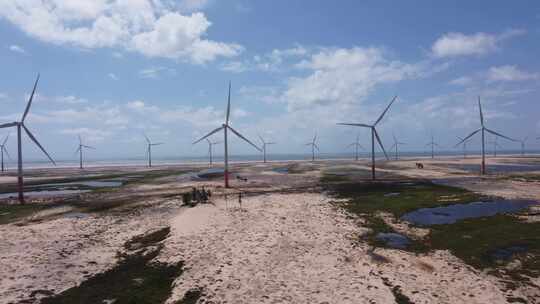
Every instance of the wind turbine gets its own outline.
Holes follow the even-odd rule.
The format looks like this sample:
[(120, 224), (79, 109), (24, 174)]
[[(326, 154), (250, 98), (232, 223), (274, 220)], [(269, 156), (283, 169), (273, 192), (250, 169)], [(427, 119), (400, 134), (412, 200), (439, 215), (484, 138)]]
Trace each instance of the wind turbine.
[(263, 157), (263, 162), (266, 163), (266, 146), (268, 145), (277, 144), (274, 142), (265, 142), (265, 141), (262, 136), (258, 135), (262, 143)]
[(146, 153), (148, 156), (148, 167), (152, 167), (152, 146), (162, 145), (164, 143), (152, 143), (150, 139), (145, 135), (147, 134), (143, 134), (147, 142), (147, 149)]
[(316, 160), (315, 159), (315, 149), (320, 152), (320, 150), (317, 144), (316, 145), (317, 135), (316, 133), (312, 141), (312, 142), (307, 143), (306, 146), (311, 146), (312, 150), (312, 161)]
[(209, 146), (208, 150), (209, 158), (209, 163), (211, 167), (213, 163), (212, 151), (213, 153), (213, 145), (221, 143), (222, 142), (216, 141), (218, 142), (211, 142), (207, 137), (206, 140), (207, 141)]
[(24, 122), (29, 112), (40, 76), (38, 73), (33, 89), (26, 107), (22, 117), (20, 121), (2, 124), (1, 123), (0, 127), (1, 128), (17, 127), (18, 158), (18, 198), (20, 203), (24, 203), (24, 190), (23, 173), (22, 150), (22, 132), (23, 128), (27, 135), (40, 149), (55, 166), (56, 164), (54, 161), (43, 147), (38, 141), (35, 137), (26, 126)]
[(460, 145), (461, 144), (466, 141), (477, 133), (481, 131), (482, 139), (482, 153), (481, 170), (481, 174), (485, 174), (486, 170), (485, 169), (485, 132), (491, 133), (492, 134), (506, 139), (515, 142), (516, 140), (489, 129), (485, 127), (483, 114), (480, 99), (480, 97), (478, 97), (479, 114), (480, 116), (481, 128), (472, 132), (472, 133), (460, 141), (456, 146)]
[(9, 132), (8, 134), (0, 145), (1, 163), (1, 172), (3, 172), (5, 171), (4, 160), (4, 151), (10, 160), (11, 158), (9, 154), (8, 151), (5, 146), (10, 134)]
[(467, 145), (468, 141), (463, 141), (465, 140), (461, 137), (457, 136), (457, 137), (461, 142), (462, 140), (463, 155), (464, 160), (467, 156)]
[(397, 98), (397, 96), (395, 96), (373, 125), (364, 124), (358, 123), (338, 123), (338, 125), (343, 125), (356, 126), (361, 127), (370, 128), (371, 132), (372, 152), (372, 178), (374, 181), (375, 177), (375, 137), (385, 155), (386, 159), (388, 159), (388, 157), (376, 129), (377, 124), (381, 121), (388, 110)]
[(364, 149), (364, 147), (359, 143), (359, 139), (360, 135), (358, 134), (357, 133), (356, 141), (347, 146), (347, 148), (354, 146), (355, 148), (355, 160), (358, 161), (359, 159), (359, 149), (360, 147), (363, 151)]
[(425, 145), (427, 146), (431, 146), (431, 158), (434, 159), (434, 148), (435, 146), (440, 147), (435, 141), (434, 143), (434, 137), (432, 133), (431, 137), (431, 141)]
[(94, 147), (88, 146), (83, 144), (82, 141), (80, 134), (78, 137), (79, 141), (79, 145), (77, 151), (76, 149), (75, 153), (79, 153), (80, 163), (80, 169), (83, 169), (83, 149), (86, 148), (91, 149), (95, 149)]
[(501, 147), (501, 146), (497, 141), (498, 137), (496, 135), (494, 139), (494, 140), (488, 142), (489, 144), (493, 144), (493, 157), (497, 157), (497, 148)]
[(230, 102), (231, 82), (229, 82), (228, 99), (226, 115), (225, 119), (225, 123), (220, 127), (215, 129), (192, 144), (195, 144), (218, 132), (222, 130), (224, 131), (224, 171), (225, 187), (229, 189), (228, 153), (228, 130), (229, 130), (236, 135), (254, 147), (259, 151), (262, 150), (254, 144), (229, 125), (230, 109)]
[(520, 141), (521, 145), (521, 155), (524, 156), (525, 152), (525, 146), (527, 139), (528, 141), (528, 136), (527, 136)]
[(390, 150), (395, 149), (395, 160), (398, 160), (398, 146), (401, 145), (405, 145), (406, 143), (399, 142), (393, 133), (393, 137), (394, 143), (390, 149)]

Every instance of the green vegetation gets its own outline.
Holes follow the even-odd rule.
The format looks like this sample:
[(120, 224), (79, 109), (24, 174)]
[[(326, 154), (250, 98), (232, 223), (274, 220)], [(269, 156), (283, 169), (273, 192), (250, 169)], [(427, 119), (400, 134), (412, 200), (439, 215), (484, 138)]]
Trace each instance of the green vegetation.
[[(528, 280), (523, 275), (538, 277), (540, 273), (540, 223), (529, 223), (521, 221), (514, 216), (501, 214), (494, 216), (462, 220), (453, 224), (429, 226), (430, 234), (421, 241), (414, 242), (406, 249), (415, 252), (421, 252), (437, 249), (447, 249), (467, 263), (479, 269), (493, 268), (497, 274), (512, 261), (519, 260), (518, 265), (502, 271), (516, 280), (523, 281)], [(437, 207), (447, 205), (469, 203), (475, 201), (485, 201), (495, 199), (488, 197), (484, 197), (464, 189), (434, 184), (428, 181), (408, 180), (382, 180), (374, 182), (368, 181), (353, 182), (344, 178), (337, 181), (333, 178), (323, 177), (321, 183), (323, 188), (338, 198), (348, 200), (334, 203), (350, 212), (364, 218), (372, 232), (366, 236), (366, 240), (375, 246), (385, 246), (374, 237), (380, 232), (386, 233), (395, 231), (378, 216), (378, 212), (387, 212), (393, 214), (395, 219), (399, 219), (405, 213), (422, 208)], [(504, 250), (517, 247), (524, 248), (521, 252), (509, 252)], [(497, 253), (501, 250), (505, 251), (508, 256), (502, 259)]]
[(24, 205), (18, 204), (12, 204), (8, 205), (4, 204), (0, 204), (0, 225), (14, 222), (20, 219), (31, 215), (39, 211), (52, 207), (51, 205), (47, 205), (25, 204)]
[(113, 268), (103, 273), (95, 275), (78, 286), (69, 289), (55, 296), (42, 299), (41, 304), (78, 303), (105, 303), (105, 300), (113, 300), (116, 304), (133, 303), (163, 303), (170, 297), (173, 282), (182, 272), (182, 263), (171, 265), (152, 261), (159, 253), (163, 246), (158, 243), (167, 237), (169, 231), (168, 227), (152, 233), (136, 237), (126, 243), (125, 248), (137, 250), (131, 251), (127, 254), (121, 254), (121, 261)]

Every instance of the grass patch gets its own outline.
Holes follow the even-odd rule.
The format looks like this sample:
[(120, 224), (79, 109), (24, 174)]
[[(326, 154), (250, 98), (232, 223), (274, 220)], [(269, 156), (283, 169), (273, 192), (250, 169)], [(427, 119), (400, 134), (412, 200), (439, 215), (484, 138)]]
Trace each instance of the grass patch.
[(41, 304), (88, 303), (105, 303), (105, 300), (114, 300), (115, 304), (148, 303), (164, 303), (171, 295), (173, 281), (182, 273), (183, 263), (172, 265), (152, 261), (159, 253), (162, 247), (159, 243), (168, 235), (169, 227), (154, 232), (136, 237), (126, 243), (125, 248), (132, 248), (133, 244), (138, 243), (137, 251), (121, 255), (121, 261), (113, 268), (103, 273), (95, 275), (78, 286), (69, 289), (55, 296), (42, 299)]
[(51, 205), (47, 205), (39, 204), (41, 205), (31, 204), (0, 204), (0, 225), (4, 224), (8, 224), (29, 216), (37, 212), (53, 207), (55, 207)]

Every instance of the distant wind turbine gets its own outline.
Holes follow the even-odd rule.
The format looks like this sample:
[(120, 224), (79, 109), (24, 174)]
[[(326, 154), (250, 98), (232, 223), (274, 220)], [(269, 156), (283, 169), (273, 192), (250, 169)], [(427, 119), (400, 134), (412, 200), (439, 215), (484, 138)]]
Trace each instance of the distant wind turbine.
[(338, 123), (338, 125), (343, 125), (356, 126), (361, 127), (370, 128), (371, 132), (372, 152), (372, 179), (375, 179), (375, 137), (385, 155), (386, 159), (388, 159), (388, 157), (385, 150), (380, 138), (376, 130), (376, 128), (377, 124), (381, 121), (388, 110), (397, 98), (397, 96), (395, 96), (373, 125), (364, 124), (358, 123)]
[(502, 146), (498, 143), (497, 139), (499, 138), (496, 136), (495, 136), (494, 140), (488, 142), (488, 143), (493, 145), (493, 157), (497, 157), (497, 148), (501, 148)]
[(347, 148), (353, 147), (354, 145), (355, 149), (355, 160), (358, 161), (359, 159), (359, 148), (363, 150), (364, 150), (364, 147), (359, 143), (359, 139), (360, 135), (358, 134), (357, 133), (356, 141), (347, 146)]
[(312, 150), (312, 161), (316, 160), (315, 159), (315, 149), (320, 152), (320, 150), (317, 144), (316, 145), (317, 135), (316, 133), (312, 141), (312, 142), (307, 143), (306, 146), (311, 146)]
[(20, 121), (2, 124), (0, 125), (0, 129), (2, 128), (17, 127), (18, 157), (18, 198), (20, 203), (24, 203), (24, 192), (23, 173), (22, 150), (22, 128), (28, 136), (40, 149), (55, 166), (56, 164), (54, 161), (43, 147), (25, 125), (25, 120), (29, 112), (33, 99), (37, 86), (40, 77), (38, 73), (38, 75), (28, 102), (22, 117)]
[(395, 160), (398, 160), (398, 149), (399, 145), (404, 145), (407, 143), (399, 142), (393, 133), (393, 137), (394, 143), (390, 149), (390, 150), (395, 149)]
[(265, 164), (267, 159), (266, 156), (266, 146), (269, 145), (277, 144), (274, 142), (266, 142), (262, 136), (258, 135), (262, 143), (263, 157), (263, 161)]
[(461, 137), (457, 136), (458, 140), (462, 141), (463, 157), (464, 159), (467, 158), (467, 145), (468, 141), (463, 141), (465, 140)]
[(152, 146), (162, 145), (164, 143), (152, 143), (150, 139), (148, 138), (146, 134), (143, 134), (147, 142), (147, 149), (146, 153), (148, 157), (148, 167), (152, 167)]
[(208, 149), (209, 159), (209, 163), (211, 167), (213, 163), (213, 145), (215, 145), (220, 143), (222, 143), (218, 141), (214, 142), (211, 142), (207, 137), (206, 140), (209, 146)]
[(11, 158), (7, 149), (6, 148), (6, 143), (10, 135), (10, 133), (8, 133), (8, 134), (0, 145), (1, 163), (1, 172), (3, 172), (5, 171), (4, 158), (4, 154), (5, 152), (7, 156), (11, 161)]
[(220, 127), (215, 129), (192, 144), (195, 144), (218, 132), (222, 130), (224, 131), (224, 171), (225, 187), (229, 189), (229, 185), (228, 156), (228, 130), (229, 130), (236, 135), (254, 147), (259, 151), (261, 151), (261, 149), (231, 127), (229, 124), (230, 110), (231, 84), (229, 81), (228, 101), (227, 106), (227, 110), (225, 119), (225, 123)]
[(80, 169), (83, 169), (83, 149), (86, 148), (91, 149), (95, 149), (94, 147), (88, 146), (83, 144), (82, 141), (80, 134), (78, 137), (79, 141), (79, 145), (75, 153), (79, 153), (80, 163)]
[(520, 141), (521, 147), (521, 155), (523, 156), (525, 153), (525, 146), (528, 139), (528, 136), (527, 136)]
[(509, 137), (503, 135), (497, 132), (491, 130), (485, 127), (484, 120), (481, 103), (480, 101), (480, 97), (478, 97), (478, 101), (479, 111), (480, 116), (481, 128), (472, 132), (472, 133), (463, 139), (457, 144), (455, 145), (457, 146), (461, 144), (466, 141), (477, 133), (481, 131), (482, 139), (482, 153), (481, 170), (481, 174), (485, 174), (486, 173), (485, 166), (485, 132), (491, 133), (492, 134), (506, 139), (515, 142), (516, 140)]
[(434, 159), (434, 148), (435, 146), (440, 147), (435, 141), (434, 143), (434, 137), (432, 133), (431, 137), (431, 141), (425, 145), (427, 146), (431, 146), (431, 158)]

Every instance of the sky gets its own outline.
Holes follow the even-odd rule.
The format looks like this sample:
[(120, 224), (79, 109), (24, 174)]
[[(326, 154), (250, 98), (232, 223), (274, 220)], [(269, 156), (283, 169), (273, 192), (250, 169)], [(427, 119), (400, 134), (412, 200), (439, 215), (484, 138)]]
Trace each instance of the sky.
[[(407, 151), (424, 151), (432, 134), (443, 150), (453, 150), (459, 136), (465, 136), (479, 128), (478, 97), (482, 100), (487, 127), (517, 139), (528, 137), (527, 149), (540, 149), (540, 105), (537, 98), (540, 79), (540, 2), (536, 1), (307, 1), (185, 0), (0, 0), (0, 123), (12, 122), (21, 118), (37, 74), (41, 75), (36, 94), (26, 125), (55, 159), (74, 159), (80, 133), (85, 144), (98, 148), (88, 154), (90, 158), (143, 158), (145, 151), (144, 133), (153, 141), (166, 143), (153, 149), (153, 156), (162, 157), (206, 155), (207, 147), (204, 143), (192, 145), (193, 141), (224, 123), (228, 83), (232, 82), (231, 101), (231, 126), (259, 145), (258, 135), (278, 144), (269, 147), (269, 153), (309, 153), (308, 143), (316, 133), (322, 153), (340, 153), (359, 135), (361, 144), (367, 148), (371, 142), (369, 129), (339, 126), (338, 122), (373, 123), (396, 94), (397, 100), (377, 127), (386, 149), (393, 144), (393, 135), (406, 144), (400, 148)], [(230, 141), (231, 154), (257, 154), (253, 147), (236, 138)], [(24, 137), (24, 154), (26, 159), (45, 159), (38, 149)], [(499, 139), (502, 149), (519, 149), (520, 144)], [(13, 130), (6, 147), (15, 156), (16, 139)], [(480, 138), (475, 136), (469, 145), (472, 149), (479, 148)], [(8, 129), (0, 129), (0, 140), (8, 133)], [(221, 140), (222, 132), (211, 139)]]

